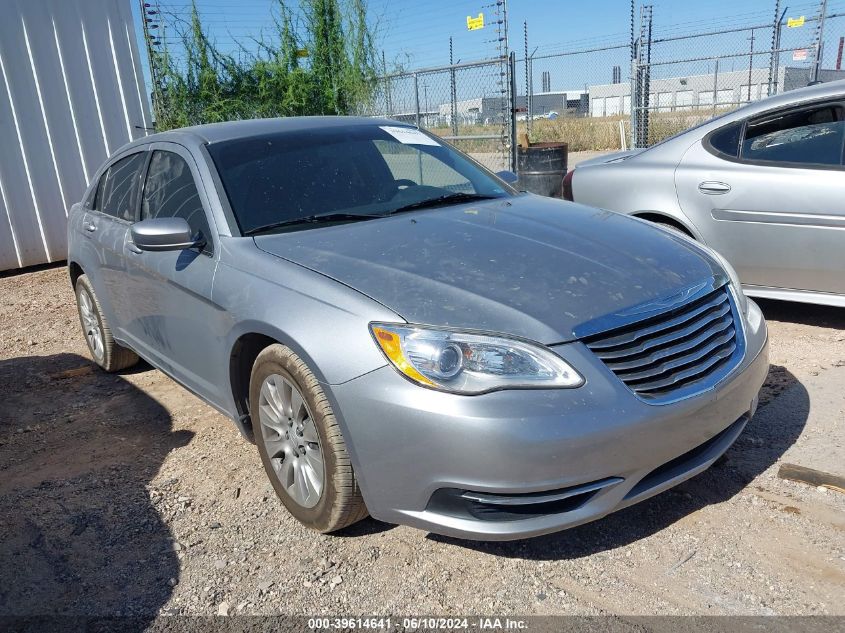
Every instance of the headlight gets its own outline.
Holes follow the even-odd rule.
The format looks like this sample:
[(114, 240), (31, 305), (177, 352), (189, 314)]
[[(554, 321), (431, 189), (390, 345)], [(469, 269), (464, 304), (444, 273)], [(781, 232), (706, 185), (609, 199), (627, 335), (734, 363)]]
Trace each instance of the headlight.
[(496, 390), (514, 388), (573, 388), (583, 384), (584, 380), (572, 367), (548, 348), (519, 339), (403, 324), (372, 323), (370, 327), (374, 339), (393, 366), (408, 379), (426, 387), (458, 394), (478, 394)]

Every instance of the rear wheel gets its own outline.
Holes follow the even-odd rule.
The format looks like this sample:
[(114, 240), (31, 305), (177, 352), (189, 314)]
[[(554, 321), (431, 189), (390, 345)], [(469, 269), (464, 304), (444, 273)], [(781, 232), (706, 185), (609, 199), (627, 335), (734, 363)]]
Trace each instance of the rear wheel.
[(668, 222), (660, 221), (651, 221), (655, 224), (661, 227), (689, 238), (695, 239), (687, 230), (682, 228), (677, 225)]
[(80, 321), (88, 348), (94, 361), (105, 370), (109, 372), (115, 372), (131, 366), (137, 363), (139, 358), (134, 352), (122, 346), (115, 342), (111, 331), (89, 279), (83, 273), (76, 281), (75, 290)]
[(275, 344), (262, 351), (255, 360), (250, 381), (250, 409), (253, 431), (264, 468), (279, 498), (291, 514), (306, 526), (324, 533), (339, 530), (367, 516), (367, 511), (357, 483), (340, 429), (326, 397), (316, 378), (301, 359), (287, 347)]

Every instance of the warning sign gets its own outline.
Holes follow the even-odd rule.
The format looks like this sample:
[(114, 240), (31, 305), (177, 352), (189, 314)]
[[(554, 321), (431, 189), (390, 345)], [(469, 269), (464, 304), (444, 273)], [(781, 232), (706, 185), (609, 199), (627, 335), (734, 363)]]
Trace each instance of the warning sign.
[(484, 28), (484, 18), (483, 13), (479, 13), (477, 17), (467, 16), (466, 21), (468, 30), (476, 30)]
[(793, 28), (802, 27), (805, 23), (805, 17), (803, 15), (797, 18), (787, 18), (787, 28)]
[(808, 58), (808, 49), (798, 49), (793, 51), (792, 60), (795, 61), (806, 61)]

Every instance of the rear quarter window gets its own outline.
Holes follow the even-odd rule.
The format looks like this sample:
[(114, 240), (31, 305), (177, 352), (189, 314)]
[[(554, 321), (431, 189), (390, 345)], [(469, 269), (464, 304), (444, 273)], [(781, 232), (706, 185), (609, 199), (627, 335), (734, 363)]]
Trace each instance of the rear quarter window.
[(726, 157), (737, 158), (739, 154), (739, 149), (744, 121), (739, 121), (718, 129), (710, 134), (705, 140), (705, 144), (709, 149), (715, 153)]

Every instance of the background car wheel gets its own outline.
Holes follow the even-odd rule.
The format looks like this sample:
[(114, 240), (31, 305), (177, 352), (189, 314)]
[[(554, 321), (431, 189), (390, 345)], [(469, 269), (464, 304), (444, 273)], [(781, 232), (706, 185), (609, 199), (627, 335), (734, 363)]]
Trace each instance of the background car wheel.
[(653, 223), (663, 228), (690, 238), (695, 239), (687, 230), (683, 229), (676, 225), (668, 222), (658, 221), (653, 221)]
[(340, 429), (326, 397), (315, 376), (295, 353), (286, 347), (276, 344), (265, 349), (258, 355), (252, 370), (250, 382), (250, 409), (253, 431), (263, 465), (279, 498), (291, 514), (307, 527), (326, 533), (341, 529), (366, 517), (368, 513), (358, 486)]
[(108, 372), (115, 372), (131, 366), (137, 363), (139, 358), (134, 352), (120, 345), (114, 341), (109, 325), (104, 316), (91, 284), (86, 275), (82, 275), (77, 279), (75, 290), (80, 320), (87, 345), (94, 361)]

